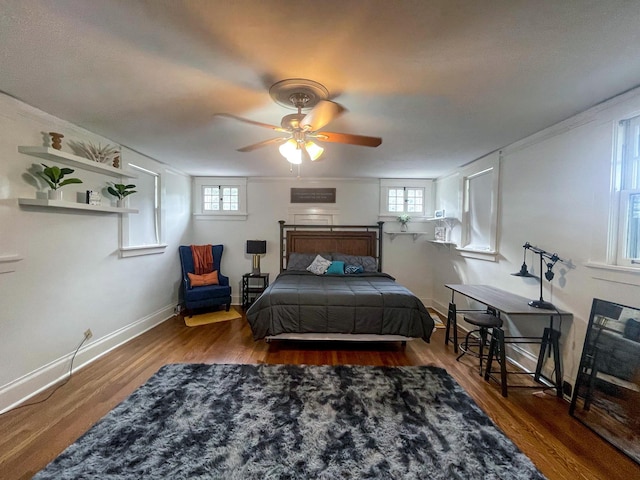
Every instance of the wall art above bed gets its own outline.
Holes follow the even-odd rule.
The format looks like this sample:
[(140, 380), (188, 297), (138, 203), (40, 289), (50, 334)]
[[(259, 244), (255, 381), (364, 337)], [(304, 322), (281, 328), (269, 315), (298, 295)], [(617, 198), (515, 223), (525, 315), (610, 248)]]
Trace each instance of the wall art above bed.
[(291, 188), (291, 196), (290, 203), (336, 203), (336, 188)]

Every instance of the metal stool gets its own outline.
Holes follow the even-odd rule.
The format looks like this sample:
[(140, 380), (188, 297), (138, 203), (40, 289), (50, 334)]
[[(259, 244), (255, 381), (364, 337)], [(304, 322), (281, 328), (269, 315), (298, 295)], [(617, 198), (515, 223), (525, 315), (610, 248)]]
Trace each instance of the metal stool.
[[(455, 359), (458, 360), (467, 353), (477, 356), (479, 359), (479, 374), (483, 376), (483, 370), (484, 348), (487, 343), (487, 337), (490, 329), (498, 328), (502, 326), (502, 320), (497, 316), (493, 310), (489, 310), (485, 313), (473, 313), (465, 314), (464, 319), (466, 322), (477, 327), (477, 329), (468, 332), (463, 343), (460, 343), (459, 348), (462, 353)], [(472, 350), (470, 347), (477, 347), (477, 351)], [(477, 340), (471, 337), (477, 335)]]

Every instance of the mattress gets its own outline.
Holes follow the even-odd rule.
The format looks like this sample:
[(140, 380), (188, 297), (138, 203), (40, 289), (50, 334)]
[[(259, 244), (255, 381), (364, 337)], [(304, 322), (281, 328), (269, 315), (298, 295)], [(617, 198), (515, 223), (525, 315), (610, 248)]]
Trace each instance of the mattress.
[(407, 288), (397, 283), (393, 277), (384, 273), (366, 273), (351, 275), (318, 275), (303, 271), (284, 271), (276, 279), (251, 306), (245, 313), (255, 340), (282, 334), (299, 333), (322, 333), (380, 335), (399, 335), (404, 337), (421, 338), (428, 343), (434, 328), (434, 322), (422, 302)]

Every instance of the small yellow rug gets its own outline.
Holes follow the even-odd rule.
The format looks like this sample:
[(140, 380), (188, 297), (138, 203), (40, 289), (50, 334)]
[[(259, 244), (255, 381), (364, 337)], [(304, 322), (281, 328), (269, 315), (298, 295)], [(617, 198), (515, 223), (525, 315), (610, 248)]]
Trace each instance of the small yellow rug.
[(431, 315), (433, 319), (435, 324), (435, 328), (440, 329), (444, 329), (447, 327), (446, 326), (443, 322), (443, 320), (438, 312), (431, 308), (428, 308), (428, 310)]
[(190, 327), (199, 326), (214, 323), (238, 319), (242, 317), (237, 311), (232, 308), (228, 312), (223, 310), (196, 315), (191, 317), (187, 316), (184, 317), (185, 324)]

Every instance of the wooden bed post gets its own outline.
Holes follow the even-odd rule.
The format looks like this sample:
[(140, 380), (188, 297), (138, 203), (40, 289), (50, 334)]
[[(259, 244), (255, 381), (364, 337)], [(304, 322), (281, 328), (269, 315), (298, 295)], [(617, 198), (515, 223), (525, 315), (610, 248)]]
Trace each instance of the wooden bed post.
[(383, 260), (382, 254), (383, 232), (383, 227), (384, 221), (378, 221), (378, 235), (377, 233), (378, 239), (378, 271), (382, 273), (382, 258)]
[(281, 274), (284, 270), (285, 255), (284, 234), (284, 227), (285, 221), (280, 219), (279, 223), (280, 227), (280, 272)]

